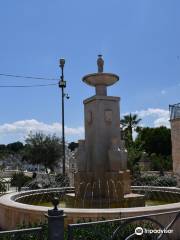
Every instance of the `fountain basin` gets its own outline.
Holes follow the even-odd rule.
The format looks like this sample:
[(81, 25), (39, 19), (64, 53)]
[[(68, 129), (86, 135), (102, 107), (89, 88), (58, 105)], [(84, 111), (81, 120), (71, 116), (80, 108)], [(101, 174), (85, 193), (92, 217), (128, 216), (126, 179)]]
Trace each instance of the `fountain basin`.
[[(0, 227), (3, 229), (15, 229), (18, 224), (34, 222), (41, 222), (46, 219), (45, 215), (50, 207), (52, 210), (52, 207), (37, 206), (16, 202), (24, 196), (42, 194), (46, 192), (50, 194), (55, 191), (63, 191), (61, 190), (73, 191), (73, 188), (60, 188), (58, 189), (45, 189), (29, 191), (18, 193), (16, 192), (4, 195), (5, 196), (0, 197)], [(172, 203), (163, 205), (142, 207), (122, 208), (89, 209), (75, 208), (62, 208), (66, 215), (65, 224), (73, 223), (77, 223), (81, 219), (87, 220), (91, 219), (95, 221), (102, 218), (107, 219), (126, 218), (124, 217), (138, 216), (148, 214), (154, 214), (180, 210), (180, 202), (175, 202), (177, 203)], [(173, 194), (180, 196), (180, 189), (173, 187), (152, 187), (143, 186), (139, 187), (132, 187), (132, 191), (143, 191), (149, 189), (149, 191), (160, 192), (168, 192), (173, 198)], [(169, 221), (170, 217), (166, 218), (158, 216), (155, 216), (156, 220), (157, 220), (164, 224)]]
[(108, 86), (112, 85), (118, 81), (119, 80), (119, 76), (115, 75), (117, 74), (107, 73), (91, 73), (93, 74), (89, 74), (85, 76), (84, 76), (82, 80), (87, 84), (91, 86), (95, 86), (100, 85)]

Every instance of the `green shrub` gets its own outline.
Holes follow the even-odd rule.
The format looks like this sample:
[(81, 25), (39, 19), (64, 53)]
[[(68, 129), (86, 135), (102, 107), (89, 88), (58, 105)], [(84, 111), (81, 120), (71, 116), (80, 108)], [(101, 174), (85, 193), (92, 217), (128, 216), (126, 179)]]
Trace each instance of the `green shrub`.
[[(120, 222), (111, 222), (95, 224), (83, 227), (79, 227), (74, 229), (73, 232), (73, 239), (76, 240), (98, 240), (111, 239), (112, 234), (117, 230), (116, 234), (114, 235), (113, 240), (122, 240), (126, 238), (130, 235), (134, 233), (136, 228), (137, 227), (141, 226), (142, 228), (151, 229), (158, 229), (158, 226), (152, 223), (153, 222), (145, 221), (145, 220), (140, 223), (136, 221), (132, 223), (127, 224), (118, 230), (118, 229), (121, 224)], [(149, 235), (143, 235), (142, 234), (141, 239), (145, 240), (148, 240), (155, 239), (155, 235), (152, 234), (151, 236)], [(140, 236), (134, 236), (132, 240), (137, 240), (141, 238), (138, 237)], [(66, 237), (65, 240), (67, 239)]]
[(2, 193), (6, 192), (6, 187), (4, 182), (0, 181), (0, 193)]
[(11, 179), (11, 186), (18, 187), (19, 190), (28, 182), (33, 178), (27, 176), (22, 172), (19, 173), (14, 173)]
[(138, 176), (138, 178), (134, 179), (133, 185), (137, 185), (142, 186), (146, 185), (149, 186), (164, 186), (164, 187), (166, 186), (173, 187), (177, 185), (177, 182), (175, 178), (171, 176), (164, 176), (148, 175), (144, 175), (142, 176)]

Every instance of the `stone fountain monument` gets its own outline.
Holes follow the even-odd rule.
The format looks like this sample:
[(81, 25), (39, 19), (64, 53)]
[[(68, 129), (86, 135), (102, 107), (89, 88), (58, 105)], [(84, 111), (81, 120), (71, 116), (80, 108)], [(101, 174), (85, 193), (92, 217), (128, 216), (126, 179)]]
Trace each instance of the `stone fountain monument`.
[(103, 72), (104, 62), (102, 55), (98, 55), (97, 63), (98, 67), (98, 72), (87, 75), (82, 78), (83, 82), (95, 88), (96, 94), (89, 98), (84, 100), (85, 130), (85, 140), (79, 140), (79, 147), (77, 153), (77, 167), (78, 171), (75, 174), (75, 195), (78, 200), (79, 207), (106, 207), (119, 207), (127, 205), (130, 206), (137, 205), (143, 205), (144, 201), (141, 195), (131, 193), (131, 189), (130, 172), (127, 168), (127, 151), (125, 148), (124, 143), (121, 137), (120, 124), (120, 112), (119, 105), (120, 97), (107, 96), (107, 87), (113, 85), (119, 80), (119, 76), (115, 74)]

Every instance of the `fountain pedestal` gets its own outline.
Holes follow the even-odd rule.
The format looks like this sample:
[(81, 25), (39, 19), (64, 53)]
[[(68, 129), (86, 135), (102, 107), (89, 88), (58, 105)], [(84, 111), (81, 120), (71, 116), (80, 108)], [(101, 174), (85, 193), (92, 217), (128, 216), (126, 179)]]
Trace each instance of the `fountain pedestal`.
[(91, 201), (91, 205), (99, 205), (103, 206), (107, 204), (112, 205), (121, 206), (125, 195), (131, 193), (130, 185), (130, 173), (127, 169), (127, 152), (124, 146), (124, 142), (121, 138), (120, 125), (120, 114), (119, 105), (120, 97), (107, 96), (107, 87), (114, 84), (119, 80), (119, 76), (111, 73), (103, 73), (103, 66), (104, 62), (101, 55), (97, 60), (98, 66), (98, 73), (89, 74), (83, 77), (83, 81), (89, 85), (95, 87), (96, 91), (96, 95), (84, 100), (85, 130), (85, 140), (80, 140), (77, 155), (77, 165), (78, 171), (75, 175), (75, 193), (77, 198), (87, 202)]

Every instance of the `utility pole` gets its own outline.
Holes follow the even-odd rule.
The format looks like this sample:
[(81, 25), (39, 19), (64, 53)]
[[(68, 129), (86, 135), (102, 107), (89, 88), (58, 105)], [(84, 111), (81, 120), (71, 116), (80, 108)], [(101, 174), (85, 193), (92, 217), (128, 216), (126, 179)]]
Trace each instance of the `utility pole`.
[(63, 155), (63, 175), (65, 175), (65, 164), (66, 160), (65, 143), (65, 138), (64, 121), (64, 98), (65, 96), (68, 100), (69, 96), (68, 95), (64, 93), (64, 89), (66, 86), (66, 81), (64, 81), (64, 71), (65, 59), (60, 59), (59, 64), (59, 65), (61, 69), (61, 80), (59, 82), (59, 87), (61, 88), (62, 92), (62, 139)]

